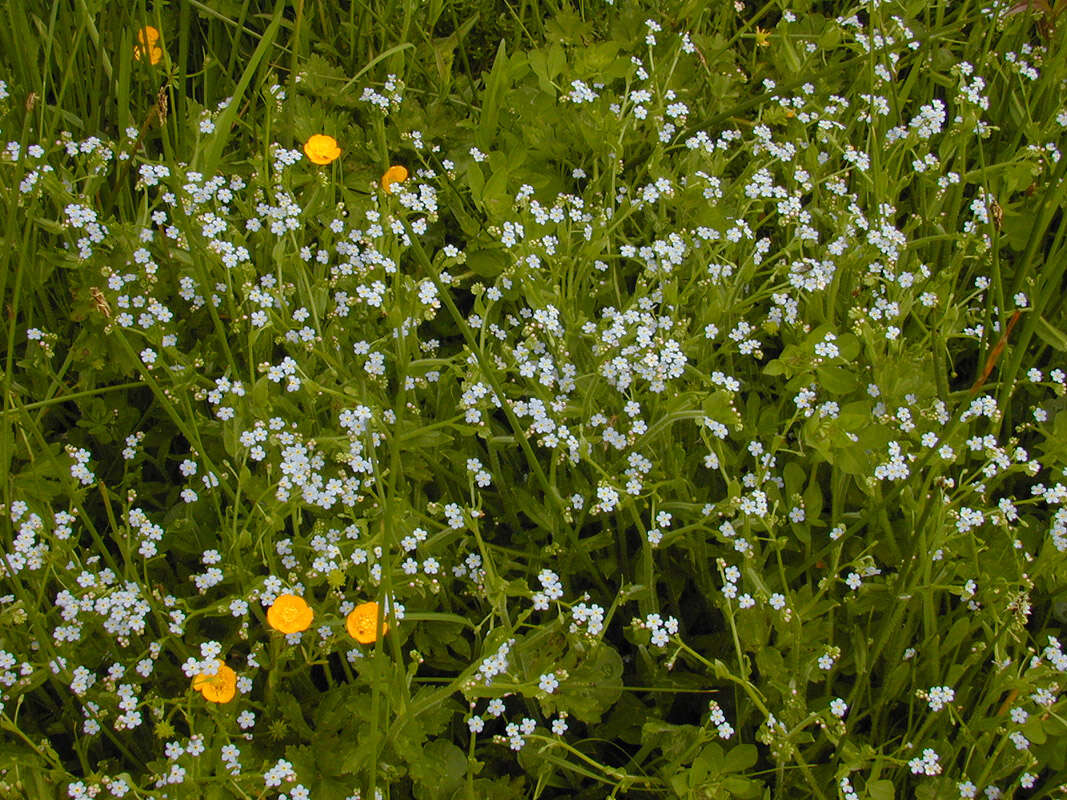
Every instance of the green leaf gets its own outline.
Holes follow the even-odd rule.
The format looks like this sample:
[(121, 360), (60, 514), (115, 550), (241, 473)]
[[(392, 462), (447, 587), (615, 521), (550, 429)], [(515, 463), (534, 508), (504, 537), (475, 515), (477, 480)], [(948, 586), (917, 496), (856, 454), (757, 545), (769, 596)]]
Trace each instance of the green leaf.
[(512, 204), (511, 198), (507, 193), (507, 172), (502, 170), (493, 172), (485, 185), (481, 200), (484, 207), (491, 218), (499, 218), (505, 216), (510, 209)]
[(692, 758), (707, 739), (705, 731), (696, 725), (676, 725), (654, 718), (641, 725), (641, 747), (660, 749), (669, 763), (678, 766)]
[(485, 179), (481, 169), (476, 162), (471, 162), (466, 170), (467, 181), (470, 188), (472, 197), (479, 203), (484, 193)]
[(275, 700), (283, 716), (300, 736), (306, 739), (310, 739), (314, 736), (314, 732), (306, 722), (301, 710), (301, 705), (294, 695), (286, 691), (276, 692)]
[(482, 778), (474, 781), (474, 796), (483, 800), (518, 800), (527, 796), (524, 788), (525, 776), (516, 776), (514, 777), (501, 777), (490, 780)]
[(606, 81), (618, 77), (624, 77), (623, 71), (627, 65), (627, 59), (617, 58), (620, 45), (616, 40), (598, 43), (578, 50), (576, 56), (575, 71), (580, 75), (596, 75), (598, 80)]
[(536, 49), (528, 53), (528, 62), (538, 80), (541, 89), (545, 94), (555, 95), (555, 79), (566, 66), (566, 57), (562, 48), (559, 44), (554, 43), (549, 46)]
[(1067, 334), (1047, 321), (1042, 315), (1037, 320), (1035, 331), (1038, 336), (1047, 344), (1060, 352), (1067, 351)]
[(855, 391), (860, 383), (854, 374), (846, 368), (834, 365), (827, 365), (823, 364), (816, 368), (819, 386), (834, 395), (845, 395)]
[(803, 468), (795, 461), (790, 461), (785, 465), (784, 470), (785, 492), (787, 497), (795, 497), (801, 493), (801, 488), (805, 482), (806, 476)]
[(604, 643), (600, 643), (590, 657), (582, 662), (560, 686), (554, 695), (559, 708), (567, 711), (580, 720), (587, 723), (598, 723), (601, 717), (618, 699), (622, 692), (622, 679), (623, 665), (621, 657), (615, 649)]
[(851, 362), (859, 356), (861, 349), (861, 344), (857, 336), (851, 333), (845, 333), (838, 337), (836, 343), (839, 349), (840, 357), (847, 362)]
[(592, 22), (585, 20), (573, 9), (567, 4), (561, 4), (560, 10), (550, 19), (545, 23), (545, 33), (547, 38), (568, 45), (577, 45), (590, 46), (592, 34)]
[(719, 390), (710, 394), (704, 399), (701, 408), (705, 416), (728, 426), (735, 427), (740, 424), (741, 418), (734, 405), (734, 395), (726, 390)]
[(725, 778), (722, 785), (728, 791), (732, 797), (744, 800), (761, 797), (765, 786), (760, 782), (742, 776), (730, 775)]
[(485, 248), (473, 250), (467, 254), (467, 266), (477, 275), (483, 278), (493, 278), (504, 271), (508, 263), (507, 256), (502, 248)]
[(786, 375), (788, 371), (787, 365), (780, 359), (772, 359), (763, 369), (764, 375), (773, 376)]
[(505, 42), (501, 39), (494, 62), (488, 78), (483, 96), (482, 108), (477, 131), (477, 141), (480, 148), (488, 151), (496, 137), (501, 105), (509, 83), (508, 76), (508, 58), (506, 52)]
[(436, 739), (422, 749), (421, 757), (416, 761), (409, 764), (409, 771), (415, 783), (415, 797), (419, 800), (447, 800), (464, 782), (467, 770), (467, 757), (460, 748), (445, 739)]
[(966, 615), (956, 620), (948, 632), (941, 641), (941, 647), (942, 651), (947, 652), (953, 650), (961, 644), (970, 632), (972, 622), (970, 616)]
[(748, 743), (735, 745), (726, 755), (720, 767), (720, 771), (725, 773), (736, 772), (741, 772), (752, 767), (756, 764), (758, 753), (755, 745)]
[(817, 478), (817, 470), (813, 467), (810, 481), (807, 488), (804, 493), (804, 503), (806, 514), (807, 521), (814, 521), (820, 519), (823, 506), (823, 496)]
[(867, 795), (872, 800), (893, 800), (895, 795), (894, 784), (889, 780), (882, 779), (867, 784)]
[(716, 775), (720, 773), (723, 762), (723, 748), (715, 742), (707, 745), (694, 760), (689, 770), (688, 783), (690, 787), (696, 787), (704, 784), (709, 775)]
[(1043, 726), (1042, 722), (1039, 718), (1033, 717), (1021, 729), (1023, 734), (1034, 744), (1041, 745), (1047, 741), (1047, 736)]

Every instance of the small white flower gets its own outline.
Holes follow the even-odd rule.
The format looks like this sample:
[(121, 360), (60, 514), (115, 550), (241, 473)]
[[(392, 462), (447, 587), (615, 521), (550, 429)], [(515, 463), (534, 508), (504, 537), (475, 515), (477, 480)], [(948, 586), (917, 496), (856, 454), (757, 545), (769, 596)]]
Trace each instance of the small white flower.
[(538, 683), (539, 689), (551, 695), (559, 685), (559, 682), (554, 673), (549, 673), (540, 675), (539, 684)]

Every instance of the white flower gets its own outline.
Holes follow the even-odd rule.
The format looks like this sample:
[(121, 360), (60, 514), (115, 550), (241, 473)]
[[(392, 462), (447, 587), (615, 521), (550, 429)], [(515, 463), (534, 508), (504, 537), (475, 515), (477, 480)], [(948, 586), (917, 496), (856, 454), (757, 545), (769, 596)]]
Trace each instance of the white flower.
[(539, 689), (551, 695), (559, 685), (559, 682), (554, 673), (549, 673), (540, 675), (539, 684), (538, 683)]
[(929, 708), (934, 711), (939, 711), (947, 704), (952, 702), (955, 698), (955, 694), (953, 689), (947, 686), (934, 686), (929, 689), (927, 693)]

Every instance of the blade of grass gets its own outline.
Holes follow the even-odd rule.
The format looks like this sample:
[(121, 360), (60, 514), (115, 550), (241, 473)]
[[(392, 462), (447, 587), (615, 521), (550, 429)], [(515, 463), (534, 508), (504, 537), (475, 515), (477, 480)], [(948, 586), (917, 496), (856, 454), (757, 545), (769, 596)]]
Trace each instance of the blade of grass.
[(283, 19), (283, 12), (286, 6), (285, 0), (277, 0), (272, 20), (260, 40), (231, 96), (231, 100), (216, 121), (214, 134), (207, 147), (202, 160), (198, 159), (198, 166), (209, 173), (214, 173), (220, 160), (223, 149), (228, 141), (242, 101), (252, 80), (268, 52), (272, 49)]
[(477, 133), (479, 147), (485, 150), (490, 149), (497, 131), (501, 103), (505, 89), (505, 84), (508, 61), (505, 43), (502, 39), (499, 45), (493, 66), (487, 79)]
[(415, 45), (411, 42), (405, 42), (384, 51), (370, 61), (349, 80), (342, 88), (342, 93), (347, 91), (365, 74), (369, 71), (377, 64), (395, 54), (410, 49), (414, 49)]

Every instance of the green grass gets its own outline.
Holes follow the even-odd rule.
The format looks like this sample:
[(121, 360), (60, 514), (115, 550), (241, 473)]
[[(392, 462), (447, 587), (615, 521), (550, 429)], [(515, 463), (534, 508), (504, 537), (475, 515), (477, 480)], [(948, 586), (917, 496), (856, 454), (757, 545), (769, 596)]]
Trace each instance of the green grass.
[[(1067, 542), (1067, 314), (1064, 307), (1064, 34), (1052, 16), (971, 2), (765, 3), (382, 0), (363, 3), (31, 3), (19, 1), (0, 35), (2, 385), (0, 549), (0, 797), (339, 798), (873, 798), (1057, 797), (1067, 780), (1062, 638)], [(315, 615), (307, 630), (285, 635), (266, 620), (279, 594), (301, 595)], [(316, 133), (335, 138), (341, 156), (315, 165), (303, 146)], [(377, 635), (355, 639), (350, 611), (377, 602)], [(136, 48), (144, 25), (159, 31), (157, 64)], [(395, 164), (409, 176), (386, 190), (381, 177)]]

